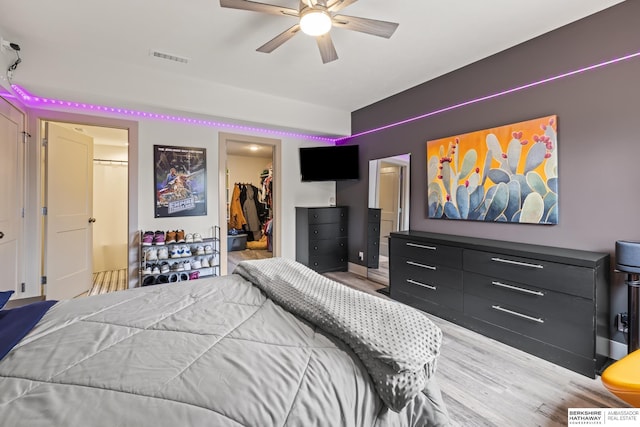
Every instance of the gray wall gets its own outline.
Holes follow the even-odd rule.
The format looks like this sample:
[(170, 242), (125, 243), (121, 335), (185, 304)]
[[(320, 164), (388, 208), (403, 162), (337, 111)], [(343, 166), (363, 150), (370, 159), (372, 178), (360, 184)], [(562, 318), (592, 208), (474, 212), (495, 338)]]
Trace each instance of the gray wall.
[[(610, 253), (614, 264), (615, 240), (640, 240), (640, 192), (637, 186), (640, 181), (640, 57), (629, 60), (393, 128), (353, 139), (347, 143), (360, 145), (362, 178), (355, 182), (337, 182), (337, 204), (350, 206), (349, 262), (360, 264), (357, 251), (366, 251), (366, 216), (369, 160), (411, 151), (411, 229), (605, 252)], [(552, 114), (558, 115), (559, 224), (551, 226), (426, 219), (426, 141), (540, 117)], [(352, 113), (352, 134), (426, 113), (451, 105), (640, 51), (640, 27), (636, 24), (640, 13), (640, 1), (628, 1), (611, 8), (371, 105)], [(612, 315), (626, 310), (626, 289), (623, 275), (612, 272), (611, 297)], [(612, 333), (614, 340), (625, 342), (621, 333)]]

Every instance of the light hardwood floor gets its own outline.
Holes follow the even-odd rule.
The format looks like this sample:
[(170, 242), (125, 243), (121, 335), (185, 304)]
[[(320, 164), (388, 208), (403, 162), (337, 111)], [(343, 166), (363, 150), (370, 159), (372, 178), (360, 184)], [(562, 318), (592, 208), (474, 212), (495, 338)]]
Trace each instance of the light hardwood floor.
[[(454, 426), (567, 426), (567, 408), (629, 407), (628, 405), (611, 394), (605, 389), (599, 378), (591, 379), (436, 317), (426, 314), (442, 330), (444, 335), (436, 376)], [(376, 291), (381, 285), (349, 272), (325, 273), (333, 280), (384, 298)]]
[(258, 249), (246, 249), (239, 251), (229, 251), (227, 255), (228, 259), (227, 266), (227, 272), (231, 274), (239, 262), (245, 260), (249, 260), (269, 258), (273, 257), (273, 253), (266, 250)]

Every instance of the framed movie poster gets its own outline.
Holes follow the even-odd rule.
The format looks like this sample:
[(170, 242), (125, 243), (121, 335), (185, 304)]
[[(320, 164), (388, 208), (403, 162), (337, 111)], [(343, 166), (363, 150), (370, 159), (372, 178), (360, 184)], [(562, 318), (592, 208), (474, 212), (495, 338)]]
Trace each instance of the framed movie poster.
[(206, 187), (206, 149), (190, 147), (154, 145), (154, 177), (155, 199), (155, 217), (203, 216), (207, 214)]

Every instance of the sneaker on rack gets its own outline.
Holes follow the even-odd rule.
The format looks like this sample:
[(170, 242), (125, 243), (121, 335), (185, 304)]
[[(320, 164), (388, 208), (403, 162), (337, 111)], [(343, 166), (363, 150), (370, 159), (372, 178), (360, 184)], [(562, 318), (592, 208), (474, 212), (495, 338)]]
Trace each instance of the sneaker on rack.
[(202, 245), (198, 245), (196, 248), (196, 255), (203, 255), (205, 254), (205, 250), (203, 246)]
[(152, 231), (145, 231), (142, 237), (142, 246), (151, 246), (153, 242), (153, 240), (155, 233)]
[(171, 244), (176, 243), (176, 232), (171, 230), (166, 232), (166, 242), (167, 244)]
[(182, 262), (180, 261), (176, 262), (172, 265), (172, 270), (175, 271), (184, 271), (184, 266)]
[(210, 257), (210, 266), (215, 266), (219, 265), (219, 255), (216, 251), (213, 256)]
[(197, 258), (195, 258), (191, 260), (191, 265), (190, 263), (191, 269), (199, 269), (203, 267), (200, 260)]
[(182, 246), (183, 253), (182, 251), (182, 257), (191, 257), (192, 255), (190, 247), (186, 245)]
[(212, 246), (210, 245), (206, 245), (204, 248), (205, 254), (212, 254), (213, 252)]
[(156, 284), (156, 280), (155, 276), (149, 275), (151, 276), (148, 276), (143, 279), (142, 286), (147, 286), (154, 285)]
[(173, 273), (168, 276), (169, 280), (169, 283), (174, 283), (178, 281), (179, 279), (179, 278), (178, 274), (174, 273)]
[(193, 243), (194, 241), (193, 236), (194, 235), (190, 233), (185, 235), (185, 243)]
[(167, 261), (160, 263), (160, 273), (164, 274), (169, 272), (170, 271), (170, 267)]
[(170, 258), (180, 258), (182, 254), (181, 247), (179, 246), (173, 246), (171, 249), (170, 254)]
[(165, 260), (169, 258), (169, 251), (167, 247), (162, 247), (157, 250), (157, 256), (159, 260)]
[(188, 281), (189, 279), (189, 274), (185, 273), (180, 273), (179, 277), (179, 281)]
[(199, 271), (195, 270), (197, 271), (192, 271), (189, 275), (189, 280), (194, 280), (199, 278)]
[(158, 284), (164, 284), (169, 282), (169, 279), (167, 275), (159, 275), (156, 279), (155, 283)]
[(145, 252), (145, 260), (150, 261), (154, 261), (158, 260), (158, 254), (157, 249), (153, 248), (149, 249), (148, 248)]
[(152, 274), (160, 274), (160, 269), (158, 264), (153, 264), (152, 267)]
[(202, 236), (198, 233), (194, 233), (193, 235), (193, 239), (194, 243), (202, 242), (203, 240)]
[(179, 243), (185, 243), (185, 235), (184, 230), (176, 230), (176, 242)]
[(210, 266), (210, 265), (209, 261), (207, 257), (203, 257), (201, 261), (201, 264), (202, 268), (209, 268)]
[(165, 233), (162, 231), (159, 230), (155, 232), (153, 240), (153, 244), (158, 246), (165, 245)]
[(142, 272), (143, 275), (148, 275), (152, 274), (152, 267), (150, 263), (146, 263), (144, 268)]

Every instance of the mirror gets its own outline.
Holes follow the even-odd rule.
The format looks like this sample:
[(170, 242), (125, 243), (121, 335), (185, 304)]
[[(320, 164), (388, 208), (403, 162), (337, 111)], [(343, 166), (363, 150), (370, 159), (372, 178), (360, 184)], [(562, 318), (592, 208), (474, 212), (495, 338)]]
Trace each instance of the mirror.
[(389, 286), (389, 256), (388, 237), (392, 231), (409, 230), (410, 153), (379, 159), (369, 161), (368, 242), (367, 277), (371, 280)]

